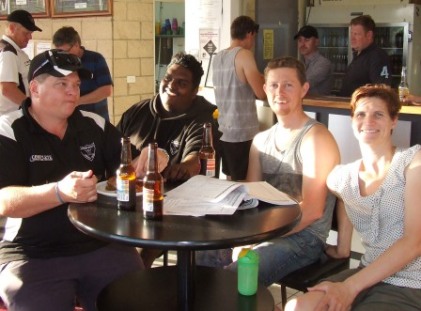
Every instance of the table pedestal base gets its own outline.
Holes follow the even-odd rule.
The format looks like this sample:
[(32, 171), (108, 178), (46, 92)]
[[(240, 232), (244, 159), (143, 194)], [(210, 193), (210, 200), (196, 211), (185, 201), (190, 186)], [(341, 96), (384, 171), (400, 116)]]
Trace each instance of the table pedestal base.
[[(177, 267), (174, 266), (149, 269), (135, 272), (125, 276), (113, 282), (102, 291), (98, 298), (97, 305), (99, 311), (108, 311), (123, 310), (127, 311), (136, 310), (160, 311), (164, 310), (169, 311), (176, 311), (179, 309), (177, 301)], [(237, 277), (235, 273), (220, 269), (201, 267), (196, 267), (194, 280), (193, 301), (193, 306), (192, 311), (273, 311), (274, 307), (273, 297), (266, 287), (259, 285), (257, 294), (252, 296), (243, 296), (237, 293)]]

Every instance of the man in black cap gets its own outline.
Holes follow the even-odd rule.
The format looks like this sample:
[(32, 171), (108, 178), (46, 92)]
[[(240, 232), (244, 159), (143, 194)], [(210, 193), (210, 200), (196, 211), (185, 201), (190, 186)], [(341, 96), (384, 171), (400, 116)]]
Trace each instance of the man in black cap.
[(31, 14), (24, 10), (15, 10), (7, 16), (7, 21), (5, 33), (0, 41), (0, 116), (10, 111), (18, 110), (23, 100), (29, 95), (27, 74), (30, 61), (28, 56), (23, 50), (31, 39), (33, 31), (43, 31), (37, 27)]
[(306, 25), (301, 28), (298, 33), (294, 36), (294, 40), (297, 40), (298, 50), (303, 57), (306, 70), (306, 76), (310, 86), (308, 93), (310, 95), (329, 95), (331, 91), (333, 83), (333, 68), (331, 62), (319, 52), (318, 48), (319, 44), (319, 39), (317, 29), (309, 25)]
[[(81, 79), (88, 79), (92, 77), (91, 73), (82, 67), (79, 58), (64, 51), (50, 50), (36, 56), (31, 62), (28, 75), (31, 97), (22, 102), (22, 109), (9, 114), (7, 118), (0, 118), (0, 215), (8, 217), (4, 239), (0, 243), (0, 296), (10, 310), (40, 310), (44, 311), (73, 310), (76, 297), (86, 311), (96, 311), (95, 301), (100, 291), (115, 278), (143, 267), (141, 259), (135, 248), (107, 243), (90, 237), (78, 231), (70, 222), (67, 216), (68, 202), (91, 202), (97, 199), (96, 185), (98, 181), (97, 176), (114, 175), (120, 163), (121, 134), (114, 126), (96, 114), (75, 109), (79, 99)], [(134, 156), (139, 153), (133, 149)]]

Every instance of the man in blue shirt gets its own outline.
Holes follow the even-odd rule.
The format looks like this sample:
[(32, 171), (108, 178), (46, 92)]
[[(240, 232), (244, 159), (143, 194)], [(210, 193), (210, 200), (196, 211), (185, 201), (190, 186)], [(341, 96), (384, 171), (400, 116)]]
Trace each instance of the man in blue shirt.
[(87, 50), (81, 45), (81, 39), (77, 31), (73, 27), (65, 26), (55, 32), (53, 36), (53, 43), (55, 47), (77, 56), (80, 58), (84, 67), (93, 73), (93, 79), (82, 81), (80, 88), (81, 94), (79, 104), (79, 109), (96, 113), (100, 115), (109, 121), (109, 117), (107, 97), (111, 96), (112, 92), (113, 83), (109, 69), (103, 56), (99, 53)]

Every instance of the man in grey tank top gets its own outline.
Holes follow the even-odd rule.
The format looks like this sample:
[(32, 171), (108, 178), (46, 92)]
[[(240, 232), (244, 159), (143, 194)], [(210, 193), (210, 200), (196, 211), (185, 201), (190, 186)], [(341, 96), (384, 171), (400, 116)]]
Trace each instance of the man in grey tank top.
[(263, 76), (258, 70), (253, 53), (251, 52), (259, 26), (249, 16), (238, 16), (231, 25), (231, 46), (217, 53), (214, 58), (212, 68), (213, 72), (212, 76), (216, 102), (219, 112), (218, 122), (220, 131), (222, 132), (221, 143), (222, 170), (229, 180), (244, 180), (247, 173), (249, 151), (252, 139), (259, 129), (258, 124), (256, 104), (256, 97), (262, 100), (266, 98), (263, 86), (264, 81)]
[[(277, 281), (291, 272), (318, 260), (324, 250), (326, 239), (330, 230), (333, 209), (335, 202), (333, 195), (328, 191), (326, 184), (326, 178), (335, 165), (339, 163), (340, 159), (338, 147), (333, 137), (325, 126), (310, 118), (304, 113), (302, 106), (302, 99), (307, 93), (309, 85), (306, 81), (304, 65), (295, 58), (288, 57), (271, 60), (265, 70), (265, 83), (264, 88), (270, 105), (277, 118), (277, 123), (271, 128), (256, 135), (251, 146), (249, 168), (246, 181), (259, 181), (264, 180), (297, 200), (302, 210), (302, 218), (298, 225), (289, 233), (281, 237), (256, 245), (252, 246), (259, 254), (260, 258), (259, 267), (259, 280), (267, 286)], [(226, 250), (198, 252), (196, 259), (197, 264), (216, 266), (225, 266), (232, 270), (236, 270), (236, 262), (232, 262), (232, 257), (236, 258), (241, 248), (235, 248), (233, 253), (232, 249)]]

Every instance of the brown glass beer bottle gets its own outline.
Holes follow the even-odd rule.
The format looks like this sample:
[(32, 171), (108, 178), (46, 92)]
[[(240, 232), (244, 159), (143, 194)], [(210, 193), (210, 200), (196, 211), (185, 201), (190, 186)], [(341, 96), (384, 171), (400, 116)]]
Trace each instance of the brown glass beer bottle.
[(146, 219), (162, 219), (163, 211), (163, 178), (158, 169), (157, 147), (157, 143), (150, 143), (148, 147), (148, 165), (146, 174), (143, 181), (143, 217)]
[(131, 211), (135, 210), (136, 202), (136, 175), (135, 170), (131, 163), (132, 161), (130, 137), (123, 137), (122, 139), (121, 162), (120, 166), (116, 172), (116, 181), (118, 209)]
[(199, 151), (200, 167), (200, 172), (199, 174), (211, 177), (215, 177), (215, 151), (213, 146), (212, 123), (205, 123), (203, 126), (203, 130), (202, 145)]

